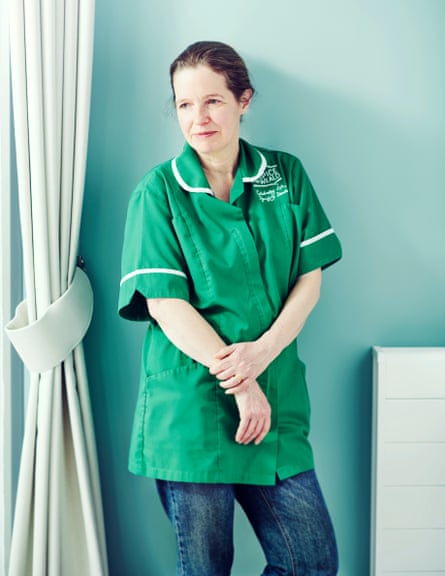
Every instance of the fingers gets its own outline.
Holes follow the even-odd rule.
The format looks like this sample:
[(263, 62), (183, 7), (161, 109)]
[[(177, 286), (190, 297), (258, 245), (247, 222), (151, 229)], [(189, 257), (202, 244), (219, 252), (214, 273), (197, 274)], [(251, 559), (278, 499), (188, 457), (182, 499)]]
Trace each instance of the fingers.
[(234, 394), (242, 390), (244, 386), (247, 382), (247, 379), (242, 376), (236, 373), (234, 376), (224, 381), (220, 381), (219, 385), (224, 389), (226, 394)]
[(247, 444), (251, 442), (255, 437), (255, 431), (259, 423), (254, 419), (241, 419), (235, 438), (236, 442), (242, 444)]
[(225, 380), (231, 377), (236, 372), (237, 372), (236, 368), (239, 363), (238, 362), (234, 362), (232, 358), (228, 359), (223, 359), (217, 362), (210, 367), (209, 371), (212, 375), (216, 375), (219, 380)]
[(222, 382), (227, 382), (234, 378), (240, 379), (240, 378), (243, 373), (241, 370), (238, 370), (233, 367), (230, 367), (224, 370), (217, 371), (214, 369), (209, 371), (216, 377), (216, 378)]
[(232, 344), (225, 347), (218, 351), (214, 356), (216, 361), (209, 369), (210, 373), (217, 376), (221, 380), (226, 380), (232, 376), (236, 372), (238, 372), (235, 367), (242, 363), (239, 352), (240, 344)]
[(257, 445), (259, 445), (263, 440), (268, 433), (270, 429), (270, 421), (267, 425), (267, 423), (265, 423), (261, 431), (259, 432), (254, 440), (254, 444)]
[(252, 442), (256, 445), (260, 444), (270, 430), (270, 418), (265, 417), (258, 419), (254, 418), (241, 420), (235, 437), (236, 442), (242, 444), (248, 444)]
[(235, 396), (239, 411), (240, 421), (235, 437), (236, 442), (243, 444), (248, 444), (253, 442), (257, 445), (262, 441), (270, 430), (271, 422), (271, 407), (266, 397), (259, 387), (257, 382), (249, 382), (248, 380), (244, 391), (238, 392)]
[(240, 374), (247, 378), (251, 378), (255, 379), (263, 372), (267, 365), (264, 360), (264, 352), (257, 342), (242, 342), (235, 343), (225, 347), (217, 352), (214, 357), (214, 361), (209, 368), (209, 372), (214, 375), (221, 381), (226, 382), (230, 386), (229, 380), (236, 374)]
[(220, 349), (217, 353), (216, 353), (214, 357), (219, 360), (223, 359), (224, 358), (232, 353), (235, 347), (233, 344)]

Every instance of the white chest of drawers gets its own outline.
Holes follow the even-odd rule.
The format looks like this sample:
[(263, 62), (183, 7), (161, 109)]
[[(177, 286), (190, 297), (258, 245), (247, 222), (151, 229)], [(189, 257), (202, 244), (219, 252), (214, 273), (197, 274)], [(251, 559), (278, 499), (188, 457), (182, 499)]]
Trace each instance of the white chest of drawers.
[(374, 347), (373, 352), (373, 409), (371, 539), (371, 576), (445, 576), (445, 348), (390, 348)]

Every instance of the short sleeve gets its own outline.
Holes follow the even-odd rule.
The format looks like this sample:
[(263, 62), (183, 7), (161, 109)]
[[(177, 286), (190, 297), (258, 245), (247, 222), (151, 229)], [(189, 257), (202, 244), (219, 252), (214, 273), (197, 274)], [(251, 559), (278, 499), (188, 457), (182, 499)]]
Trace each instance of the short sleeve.
[(342, 255), (342, 250), (340, 242), (335, 231), (327, 217), (308, 176), (301, 162), (297, 161), (294, 171), (294, 184), (299, 213), (301, 228), (298, 275), (307, 273), (318, 268), (325, 269), (340, 259)]
[(150, 319), (146, 303), (146, 298), (179, 298), (189, 301), (189, 286), (185, 263), (173, 224), (164, 182), (150, 183), (145, 179), (134, 191), (129, 202), (123, 242), (120, 289), (118, 307), (119, 313), (123, 318), (142, 321)]

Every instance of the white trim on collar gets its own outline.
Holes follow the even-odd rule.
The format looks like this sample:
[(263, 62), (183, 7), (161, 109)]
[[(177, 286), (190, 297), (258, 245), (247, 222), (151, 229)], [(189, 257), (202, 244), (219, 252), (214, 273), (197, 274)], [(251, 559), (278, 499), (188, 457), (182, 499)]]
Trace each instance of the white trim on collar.
[[(213, 197), (214, 195), (213, 191), (209, 188), (205, 187), (192, 187), (187, 184), (184, 180), (179, 172), (177, 165), (177, 158), (174, 158), (171, 162), (172, 171), (179, 185), (184, 189), (189, 192), (196, 193), (204, 193), (211, 194)], [(255, 149), (255, 150), (259, 155), (261, 159), (261, 164), (259, 169), (256, 175), (243, 177), (242, 180), (245, 183), (249, 183), (254, 182), (261, 177), (266, 169), (267, 165), (266, 159), (263, 155), (259, 150)]]
[(255, 176), (249, 177), (244, 177), (242, 178), (243, 182), (253, 182), (260, 178), (263, 174), (267, 166), (267, 162), (265, 158), (261, 152), (259, 150), (255, 149), (256, 152), (260, 155), (261, 159), (261, 164), (257, 174)]
[(198, 193), (208, 193), (214, 195), (211, 189), (206, 187), (192, 187), (187, 184), (183, 179), (179, 172), (177, 167), (176, 158), (174, 158), (171, 163), (172, 169), (175, 177), (179, 185), (183, 188), (189, 192)]

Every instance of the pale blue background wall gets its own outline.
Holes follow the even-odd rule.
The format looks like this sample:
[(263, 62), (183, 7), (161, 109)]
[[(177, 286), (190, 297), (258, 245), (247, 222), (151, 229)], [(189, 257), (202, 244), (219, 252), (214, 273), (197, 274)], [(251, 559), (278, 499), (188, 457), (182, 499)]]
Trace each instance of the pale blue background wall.
[[(170, 62), (188, 43), (200, 39), (219, 39), (233, 44), (246, 58), (259, 93), (244, 125), (244, 136), (259, 144), (290, 150), (301, 157), (344, 244), (344, 261), (325, 273), (322, 299), (301, 337), (301, 351), (307, 366), (313, 409), (313, 439), (319, 475), (336, 526), (341, 558), (341, 576), (365, 576), (368, 572), (370, 473), (371, 383), (370, 346), (375, 345), (445, 345), (445, 2), (438, 0), (311, 0), (273, 0), (178, 1), (97, 0), (95, 52), (90, 143), (81, 247), (96, 294), (95, 316), (86, 343), (99, 454), (112, 576), (171, 576), (174, 571), (174, 545), (170, 528), (161, 511), (151, 481), (133, 477), (126, 471), (127, 451), (138, 376), (142, 327), (121, 321), (116, 314), (122, 232), (128, 196), (139, 178), (153, 165), (177, 153), (182, 142), (173, 117), (168, 111), (169, 89), (167, 71)], [(258, 576), (263, 559), (244, 519), (237, 518), (237, 551), (234, 576)]]

